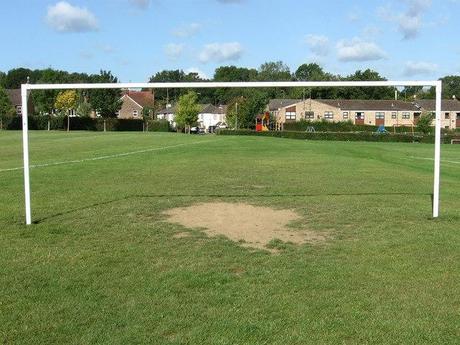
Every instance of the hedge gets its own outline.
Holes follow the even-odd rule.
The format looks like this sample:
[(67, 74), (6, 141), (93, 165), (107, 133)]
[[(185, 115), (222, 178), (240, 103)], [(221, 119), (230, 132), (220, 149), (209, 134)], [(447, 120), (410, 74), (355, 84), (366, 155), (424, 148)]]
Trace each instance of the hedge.
[[(168, 120), (148, 120), (147, 123), (140, 119), (122, 119), (110, 118), (105, 120), (107, 131), (140, 131), (147, 130), (154, 132), (168, 132), (170, 128)], [(67, 130), (67, 117), (51, 117), (50, 119), (46, 116), (28, 116), (29, 129), (34, 130), (46, 130), (48, 127), (48, 119), (50, 122), (50, 130)], [(104, 131), (104, 119), (100, 118), (78, 117), (70, 117), (70, 129), (75, 130)], [(22, 117), (14, 117), (7, 120), (4, 120), (3, 127), (10, 130), (22, 130)]]
[[(302, 120), (295, 122), (288, 122), (284, 124), (284, 130), (291, 131), (306, 131), (308, 127), (312, 127), (318, 132), (376, 132), (380, 126), (366, 125), (356, 125), (350, 121), (342, 121), (336, 122), (324, 121), (312, 121)], [(395, 128), (393, 127), (384, 127), (388, 132), (393, 133), (394, 131), (397, 133), (412, 133), (412, 126), (400, 126)], [(414, 125), (414, 130), (416, 133), (418, 129)]]
[[(405, 142), (434, 143), (434, 135), (429, 135), (424, 136), (420, 135), (402, 134), (379, 134), (371, 132), (316, 132), (312, 133), (308, 132), (292, 131), (276, 131), (258, 132), (251, 130), (221, 130), (216, 134), (221, 135), (246, 135), (272, 137), (308, 140), (344, 141), (359, 141), (382, 142)], [(443, 143), (450, 143), (452, 139), (460, 139), (460, 135), (443, 135), (442, 140)]]

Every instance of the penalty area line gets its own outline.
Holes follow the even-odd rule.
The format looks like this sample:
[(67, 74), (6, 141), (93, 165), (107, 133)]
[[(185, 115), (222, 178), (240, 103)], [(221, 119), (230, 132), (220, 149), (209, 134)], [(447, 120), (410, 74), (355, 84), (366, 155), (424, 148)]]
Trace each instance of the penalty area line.
[[(116, 154), (101, 156), (97, 157), (74, 160), (63, 161), (39, 164), (34, 164), (29, 166), (30, 169), (37, 168), (55, 166), (73, 164), (102, 160), (122, 157), (139, 154), (150, 152), (160, 151), (179, 147), (186, 146), (215, 142), (219, 140), (208, 140), (192, 143), (185, 143), (168, 146), (139, 150)], [(22, 170), (24, 169), (23, 165), (22, 167), (9, 168), (5, 169), (0, 169), (0, 173), (4, 172), (8, 172)]]
[[(407, 157), (411, 159), (421, 160), (434, 161), (434, 160), (435, 159), (431, 158), (420, 157), (412, 156)], [(456, 161), (446, 160), (441, 159), (441, 163), (459, 164), (460, 164), (460, 161)]]

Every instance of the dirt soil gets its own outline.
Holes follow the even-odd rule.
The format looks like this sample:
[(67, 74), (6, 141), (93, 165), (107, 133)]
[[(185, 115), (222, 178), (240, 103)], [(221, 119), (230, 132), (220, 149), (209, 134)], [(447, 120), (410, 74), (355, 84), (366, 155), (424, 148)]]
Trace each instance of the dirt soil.
[(305, 230), (289, 229), (287, 226), (289, 223), (300, 219), (300, 216), (292, 210), (278, 210), (267, 207), (262, 207), (241, 203), (228, 203), (219, 202), (215, 203), (202, 203), (183, 208), (170, 209), (164, 213), (168, 216), (168, 221), (172, 223), (177, 223), (189, 228), (198, 228), (202, 229), (210, 236), (217, 236), (222, 235), (233, 241), (238, 242), (243, 246), (262, 249), (268, 249), (266, 246), (275, 239), (296, 244), (311, 243), (320, 242), (325, 240), (325, 236), (311, 231)]

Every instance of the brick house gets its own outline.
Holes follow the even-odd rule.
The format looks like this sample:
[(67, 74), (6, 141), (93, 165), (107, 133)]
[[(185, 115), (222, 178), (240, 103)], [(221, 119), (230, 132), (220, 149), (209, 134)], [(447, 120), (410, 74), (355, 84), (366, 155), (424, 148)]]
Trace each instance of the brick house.
[[(398, 100), (336, 100), (328, 99), (284, 100), (274, 99), (269, 102), (267, 109), (279, 124), (303, 120), (312, 121), (319, 121), (324, 120), (333, 122), (346, 121), (351, 121), (355, 124), (367, 125), (402, 126), (409, 126), (416, 125), (423, 112), (434, 112), (434, 100), (420, 100), (413, 102), (409, 102)], [(442, 120), (442, 127), (452, 129), (460, 127), (460, 102), (456, 100), (444, 100), (442, 104), (443, 117)]]
[[(10, 101), (14, 108), (16, 112), (16, 115), (21, 116), (22, 116), (22, 102), (21, 89), (5, 89), (6, 92)], [(33, 104), (32, 97), (28, 97), (28, 111), (29, 115), (34, 113), (34, 109)]]
[(144, 109), (147, 109), (149, 116), (153, 116), (154, 98), (154, 93), (150, 91), (133, 91), (129, 90), (125, 91), (121, 99), (123, 103), (121, 108), (117, 115), (117, 118), (122, 119), (142, 119), (143, 115)]

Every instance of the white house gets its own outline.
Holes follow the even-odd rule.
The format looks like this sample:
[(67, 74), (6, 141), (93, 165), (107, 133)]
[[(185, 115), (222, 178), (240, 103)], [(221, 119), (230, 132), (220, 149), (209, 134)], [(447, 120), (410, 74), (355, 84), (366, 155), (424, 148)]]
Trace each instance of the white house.
[[(216, 126), (220, 122), (225, 122), (226, 116), (226, 106), (215, 106), (211, 104), (200, 105), (200, 112), (198, 116), (198, 124), (200, 128), (209, 129), (209, 127)], [(174, 120), (175, 116), (176, 108), (175, 106), (167, 106), (166, 108), (158, 112), (157, 113), (157, 119), (164, 119), (168, 120), (172, 127), (176, 127), (176, 124)]]

